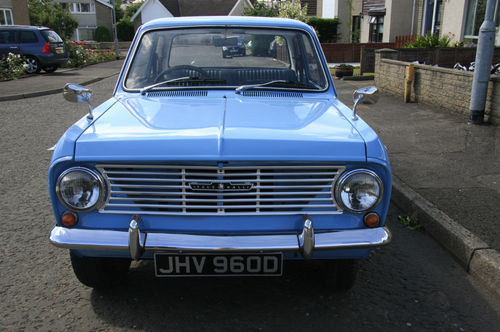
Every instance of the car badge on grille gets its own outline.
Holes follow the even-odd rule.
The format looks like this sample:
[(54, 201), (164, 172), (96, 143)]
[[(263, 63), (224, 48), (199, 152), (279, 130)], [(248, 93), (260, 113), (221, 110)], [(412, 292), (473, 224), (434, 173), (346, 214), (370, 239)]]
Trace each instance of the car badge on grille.
[(192, 182), (188, 184), (190, 185), (191, 190), (196, 191), (218, 192), (239, 191), (249, 191), (253, 189), (254, 185), (253, 183), (247, 183), (249, 182), (241, 183), (237, 183), (215, 182)]

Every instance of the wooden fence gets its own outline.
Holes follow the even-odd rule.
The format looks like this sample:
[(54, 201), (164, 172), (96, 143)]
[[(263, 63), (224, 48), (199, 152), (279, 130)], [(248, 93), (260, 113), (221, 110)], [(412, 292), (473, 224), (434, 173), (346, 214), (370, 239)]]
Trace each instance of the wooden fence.
[(403, 35), (399, 36), (396, 36), (395, 39), (395, 48), (402, 48), (406, 46), (409, 42), (413, 41), (416, 37), (416, 35)]
[(326, 58), (329, 63), (360, 62), (362, 50), (363, 48), (368, 49), (394, 48), (394, 43), (352, 43), (348, 44), (334, 43), (321, 43)]
[[(413, 48), (407, 49), (398, 49), (398, 60), (410, 62), (417, 61), (422, 64), (437, 65), (440, 67), (451, 68), (457, 63), (468, 66), (471, 62), (475, 61), (476, 52), (476, 48), (465, 47), (459, 48), (443, 48), (438, 47), (434, 48), (427, 48), (417, 49)], [(495, 47), (494, 51), (493, 60), (493, 64), (500, 62), (500, 47)]]

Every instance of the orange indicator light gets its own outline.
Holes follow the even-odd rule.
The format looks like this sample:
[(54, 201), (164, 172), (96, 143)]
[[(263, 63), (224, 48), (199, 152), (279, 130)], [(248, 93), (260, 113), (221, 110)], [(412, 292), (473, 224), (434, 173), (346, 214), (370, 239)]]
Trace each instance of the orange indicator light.
[(67, 211), (62, 215), (61, 219), (61, 223), (65, 226), (69, 227), (74, 226), (77, 222), (77, 215), (72, 212)]
[(380, 223), (380, 218), (377, 213), (373, 212), (372, 212), (365, 215), (364, 220), (365, 225), (370, 228), (372, 228), (377, 227)]

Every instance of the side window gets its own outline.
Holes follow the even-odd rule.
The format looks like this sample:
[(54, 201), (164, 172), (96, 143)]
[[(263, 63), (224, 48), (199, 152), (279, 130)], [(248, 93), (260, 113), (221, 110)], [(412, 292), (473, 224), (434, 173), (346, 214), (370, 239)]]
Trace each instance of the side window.
[(304, 37), (303, 39), (304, 43), (305, 53), (309, 75), (310, 80), (323, 87), (325, 83), (324, 80), (324, 76), (321, 72), (322, 68), (321, 69), (321, 64), (317, 56), (317, 54), (312, 45), (310, 39)]
[(36, 35), (33, 31), (21, 31), (19, 37), (20, 43), (37, 43), (38, 41), (38, 39)]
[(4, 31), (0, 31), (0, 44), (11, 44), (15, 43), (15, 31), (11, 30), (2, 30)]
[(155, 34), (153, 33), (148, 33), (143, 36), (139, 47), (133, 59), (132, 65), (133, 69), (129, 73), (126, 79), (126, 86), (130, 88), (135, 88), (151, 84), (152, 80), (151, 77), (155, 76), (157, 72), (158, 58), (154, 50), (157, 44), (157, 38), (154, 38)]

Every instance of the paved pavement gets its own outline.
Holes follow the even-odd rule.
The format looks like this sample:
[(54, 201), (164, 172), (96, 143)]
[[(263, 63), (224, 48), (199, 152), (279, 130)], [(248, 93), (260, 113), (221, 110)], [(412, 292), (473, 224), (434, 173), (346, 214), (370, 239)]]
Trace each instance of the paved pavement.
[[(374, 105), (362, 105), (359, 109), (359, 115), (374, 128), (388, 148), (394, 177), (393, 184), (392, 201), (423, 225), (426, 231), (452, 253), (469, 273), (490, 287), (500, 297), (500, 234), (498, 217), (500, 213), (500, 128), (489, 125), (480, 126), (468, 125), (466, 115), (452, 114), (428, 105), (412, 103), (407, 105), (400, 99), (382, 94), (378, 103)], [(340, 100), (352, 106), (352, 92), (359, 87), (373, 85), (373, 81), (351, 81), (335, 80)]]
[[(485, 284), (500, 298), (500, 232), (497, 217), (500, 213), (500, 127), (467, 125), (467, 116), (448, 113), (424, 104), (407, 104), (391, 96), (383, 94), (376, 105), (360, 105), (359, 113), (378, 133), (388, 148), (394, 175), (393, 202), (415, 220), (442, 245), (450, 251), (470, 274)], [(112, 61), (75, 70), (61, 70), (51, 74), (44, 74), (0, 83), (0, 101), (18, 99), (60, 92), (65, 83), (89, 84), (117, 74), (123, 61)], [(335, 80), (339, 97), (345, 104), (352, 105), (352, 92), (357, 88), (373, 84), (373, 81), (351, 81)]]
[(88, 66), (81, 69), (59, 69), (52, 73), (44, 73), (37, 75), (26, 76), (16, 80), (6, 81), (0, 81), (0, 101), (20, 99), (62, 92), (64, 85), (69, 82), (85, 85), (90, 84), (114, 75), (119, 73), (124, 60), (117, 60)]

